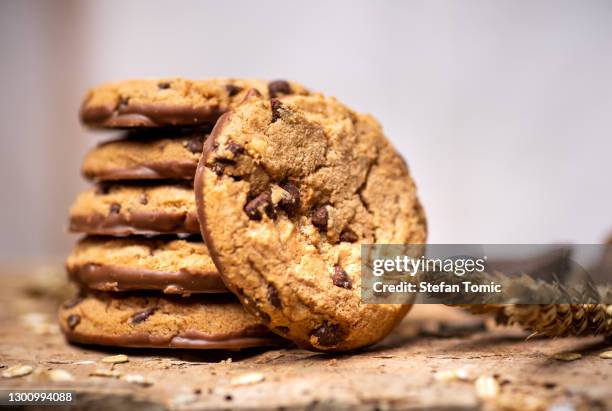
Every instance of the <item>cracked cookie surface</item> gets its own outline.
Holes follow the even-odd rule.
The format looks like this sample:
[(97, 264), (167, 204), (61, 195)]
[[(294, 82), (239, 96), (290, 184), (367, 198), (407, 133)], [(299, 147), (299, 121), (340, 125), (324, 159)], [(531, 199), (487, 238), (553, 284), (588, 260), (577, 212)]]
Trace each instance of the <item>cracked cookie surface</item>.
[(87, 179), (95, 181), (140, 180), (192, 180), (203, 149), (203, 142), (208, 134), (204, 131), (185, 132), (166, 130), (154, 132), (147, 132), (129, 133), (123, 138), (105, 142), (95, 147), (87, 153), (82, 166), (82, 173)]
[(408, 305), (369, 305), (361, 303), (361, 243), (423, 243), (427, 240), (425, 216), (417, 198), (415, 186), (405, 163), (384, 136), (378, 123), (370, 116), (355, 113), (334, 99), (319, 96), (291, 96), (269, 100), (252, 91), (243, 103), (220, 118), (205, 145), (194, 185), (203, 235), (216, 265), (230, 290), (238, 296), (245, 307), (267, 324), (273, 331), (292, 340), (302, 347), (320, 350), (347, 350), (373, 344), (389, 333), (409, 309)]
[(193, 190), (190, 184), (151, 185), (136, 185), (104, 184), (90, 189), (81, 193), (77, 198), (70, 211), (70, 222), (69, 227), (72, 232), (103, 235), (149, 234), (166, 233), (184, 233), (199, 234), (199, 228)]
[(139, 347), (214, 349), (236, 349), (274, 344), (279, 342), (279, 338), (270, 333), (256, 318), (246, 312), (235, 298), (227, 294), (219, 295), (182, 297), (178, 296), (159, 296), (159, 294), (141, 292), (137, 294), (90, 292), (65, 302), (59, 309), (59, 321), (62, 330), (69, 341), (88, 344)]
[(93, 127), (129, 128), (134, 127), (194, 126), (213, 125), (219, 116), (242, 100), (249, 89), (256, 89), (261, 93), (269, 97), (275, 97), (288, 94), (307, 94), (306, 89), (299, 84), (283, 80), (267, 81), (251, 79), (219, 78), (200, 80), (191, 80), (177, 77), (171, 78), (132, 80), (103, 84), (88, 91), (81, 106), (80, 119), (86, 125)]
[(130, 237), (124, 238), (102, 237), (87, 237), (78, 242), (66, 260), (66, 268), (72, 280), (91, 289), (105, 291), (160, 290), (165, 293), (187, 295), (193, 293), (223, 293), (227, 291), (211, 259), (207, 248), (198, 235), (188, 239), (180, 239), (168, 236), (158, 236), (153, 238)]

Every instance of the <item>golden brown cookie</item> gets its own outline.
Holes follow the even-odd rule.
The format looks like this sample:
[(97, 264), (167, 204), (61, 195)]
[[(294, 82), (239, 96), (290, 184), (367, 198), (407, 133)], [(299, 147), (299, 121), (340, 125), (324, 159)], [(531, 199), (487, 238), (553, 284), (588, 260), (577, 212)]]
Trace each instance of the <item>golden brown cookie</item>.
[(101, 185), (83, 192), (78, 196), (70, 211), (70, 231), (80, 233), (108, 235), (175, 233), (199, 233), (199, 227), (197, 219), (193, 189), (190, 184), (146, 185)]
[(135, 132), (129, 133), (123, 138), (102, 143), (88, 152), (82, 166), (82, 173), (88, 179), (96, 181), (141, 180), (192, 180), (203, 148), (203, 142), (208, 133), (202, 131), (184, 132), (164, 129), (163, 131)]
[(134, 347), (186, 348), (201, 349), (236, 349), (278, 344), (280, 340), (272, 334), (254, 317), (247, 313), (233, 296), (226, 294), (184, 297), (178, 296), (160, 296), (154, 293), (107, 293), (91, 292), (83, 296), (65, 302), (59, 309), (59, 321), (62, 330), (69, 341), (88, 344)]
[(207, 248), (199, 236), (182, 239), (168, 236), (164, 237), (157, 236), (153, 238), (129, 237), (125, 238), (103, 237), (87, 237), (78, 242), (67, 259), (66, 268), (72, 280), (91, 289), (106, 291), (151, 290), (161, 290), (165, 293), (188, 295), (192, 293), (223, 293), (227, 291), (211, 259)]
[(384, 136), (380, 126), (372, 117), (355, 113), (334, 99), (319, 96), (290, 96), (270, 100), (251, 92), (247, 100), (219, 120), (205, 145), (194, 185), (203, 235), (216, 265), (229, 289), (238, 296), (245, 307), (258, 316), (274, 331), (294, 341), (302, 347), (323, 350), (348, 350), (375, 343), (389, 333), (410, 308), (406, 305), (367, 305), (361, 301), (361, 243), (424, 243), (427, 239), (425, 218), (406, 164)]
[(228, 78), (220, 78), (201, 80), (191, 80), (179, 78), (131, 80), (104, 84), (90, 90), (85, 97), (81, 107), (80, 118), (83, 123), (92, 127), (116, 127), (120, 128), (143, 127), (192, 126), (213, 125), (219, 116), (242, 100), (249, 89), (256, 89), (265, 96), (272, 97), (290, 94), (307, 94), (306, 89), (297, 83), (282, 80), (270, 81)]

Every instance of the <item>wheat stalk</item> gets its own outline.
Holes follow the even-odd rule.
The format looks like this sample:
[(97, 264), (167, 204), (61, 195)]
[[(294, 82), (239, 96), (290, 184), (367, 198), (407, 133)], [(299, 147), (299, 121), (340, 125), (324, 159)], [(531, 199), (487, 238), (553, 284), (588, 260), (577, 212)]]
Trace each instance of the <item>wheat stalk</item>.
[[(504, 295), (500, 297), (489, 294), (472, 295), (473, 304), (466, 304), (464, 294), (460, 301), (451, 301), (457, 296), (449, 295), (444, 296), (441, 302), (463, 308), (474, 314), (485, 314), (494, 316), (499, 325), (517, 325), (535, 334), (542, 334), (551, 337), (601, 335), (612, 339), (612, 304), (606, 304), (612, 301), (612, 290), (608, 288), (597, 288), (588, 276), (582, 286), (567, 287), (556, 281), (550, 283), (534, 279), (526, 274), (516, 277), (509, 277), (496, 273), (480, 272), (469, 278), (475, 283), (484, 284), (494, 281), (503, 285)], [(440, 280), (440, 274), (444, 275), (444, 280), (450, 283), (459, 283), (465, 280), (451, 273), (441, 273), (423, 273), (425, 280), (436, 274), (436, 281)], [(539, 301), (550, 301), (550, 304), (519, 304), (520, 301)], [(516, 301), (518, 304), (497, 304), (498, 301)]]

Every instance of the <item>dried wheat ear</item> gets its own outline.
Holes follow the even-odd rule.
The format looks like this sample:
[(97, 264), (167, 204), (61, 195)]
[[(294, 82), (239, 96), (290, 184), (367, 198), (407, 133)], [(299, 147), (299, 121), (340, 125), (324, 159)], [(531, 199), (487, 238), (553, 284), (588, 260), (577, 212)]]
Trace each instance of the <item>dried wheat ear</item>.
[(537, 334), (543, 334), (552, 337), (602, 335), (608, 338), (612, 338), (612, 305), (604, 304), (558, 304), (536, 305), (511, 305), (462, 305), (469, 311), (475, 314), (487, 314), (494, 315), (498, 324), (505, 325), (518, 325), (527, 330)]
[[(483, 294), (474, 297), (474, 304), (456, 303), (452, 301), (443, 301), (448, 305), (459, 306), (474, 314), (484, 314), (493, 315), (499, 325), (517, 325), (535, 334), (543, 334), (550, 337), (583, 336), (601, 335), (612, 339), (612, 303), (612, 289), (608, 287), (598, 287), (587, 277), (585, 283), (579, 287), (568, 287), (556, 282), (548, 283), (525, 275), (510, 277), (494, 273), (481, 272), (477, 282), (485, 284), (491, 281), (502, 283), (504, 291), (503, 301), (536, 301), (544, 299), (551, 304), (498, 304), (487, 301), (488, 296)], [(451, 274), (444, 280), (453, 281), (464, 281)]]

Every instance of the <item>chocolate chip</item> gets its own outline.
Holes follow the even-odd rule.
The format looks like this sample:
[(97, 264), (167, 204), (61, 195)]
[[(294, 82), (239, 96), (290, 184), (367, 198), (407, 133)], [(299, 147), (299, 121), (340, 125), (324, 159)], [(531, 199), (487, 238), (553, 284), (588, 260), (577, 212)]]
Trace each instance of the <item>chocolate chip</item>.
[(119, 213), (121, 209), (121, 205), (117, 203), (112, 203), (110, 207), (110, 214), (117, 214)]
[(340, 241), (353, 243), (357, 241), (359, 239), (357, 235), (354, 231), (349, 228), (345, 228), (341, 233), (339, 237)]
[(143, 205), (147, 205), (148, 203), (148, 197), (146, 193), (142, 193), (139, 198), (139, 203)]
[(62, 305), (63, 308), (66, 309), (72, 308), (76, 306), (82, 302), (84, 298), (80, 297), (76, 297), (64, 302)]
[(283, 80), (276, 80), (268, 83), (268, 89), (271, 99), (281, 94), (292, 94), (291, 86), (287, 81)]
[(75, 328), (81, 321), (81, 317), (79, 315), (75, 314), (72, 314), (67, 317), (67, 324), (71, 330)]
[(316, 227), (321, 231), (326, 231), (328, 222), (328, 212), (326, 206), (322, 206), (316, 209), (315, 209), (313, 213), (311, 218), (312, 224)]
[(162, 82), (158, 83), (158, 88), (161, 89), (166, 89), (170, 88), (170, 83), (168, 82)]
[(230, 97), (232, 97), (236, 95), (241, 91), (242, 91), (242, 87), (237, 86), (232, 84), (227, 84), (225, 87)]
[(334, 265), (334, 273), (332, 276), (332, 280), (334, 285), (340, 287), (348, 289), (352, 289), (352, 282), (350, 278), (344, 269), (338, 265)]
[(249, 202), (246, 205), (244, 209), (249, 218), (252, 220), (260, 221), (262, 217), (260, 209), (264, 208), (263, 210), (269, 218), (276, 218), (276, 211), (272, 202), (270, 194), (266, 192), (259, 195)]
[(287, 197), (282, 197), (279, 203), (279, 207), (283, 209), (286, 213), (290, 215), (294, 213), (299, 209), (300, 205), (300, 193), (299, 189), (295, 184), (291, 182), (284, 183), (280, 187), (290, 195)]
[(109, 193), (110, 191), (110, 186), (107, 184), (99, 184), (96, 188), (95, 193), (98, 195), (105, 195)]
[(225, 164), (224, 164), (220, 162), (217, 162), (213, 164), (211, 168), (214, 173), (218, 176), (222, 176), (224, 173), (225, 168)]
[(316, 337), (319, 345), (326, 347), (328, 347), (336, 345), (345, 339), (346, 335), (340, 326), (336, 324), (330, 324), (326, 322), (315, 329), (311, 331), (310, 336)]
[(273, 306), (277, 308), (281, 308), (282, 307), (282, 303), (277, 289), (276, 288), (273, 284), (268, 284), (267, 292), (267, 296), (268, 300), (272, 305)]
[(129, 97), (121, 97), (119, 101), (119, 106), (122, 107), (126, 107), (129, 103)]
[(131, 324), (135, 325), (143, 322), (147, 320), (149, 316), (151, 316), (157, 309), (157, 307), (152, 307), (137, 313), (133, 315), (130, 319)]
[(226, 146), (227, 150), (231, 152), (234, 156), (235, 157), (244, 153), (244, 147), (239, 144), (230, 141)]
[(204, 137), (202, 136), (195, 136), (188, 140), (186, 144), (186, 148), (192, 152), (197, 154), (202, 153), (203, 149)]
[(272, 117), (271, 122), (273, 123), (277, 121), (280, 117), (280, 111), (279, 111), (282, 107), (282, 103), (277, 99), (271, 99), (271, 105)]

